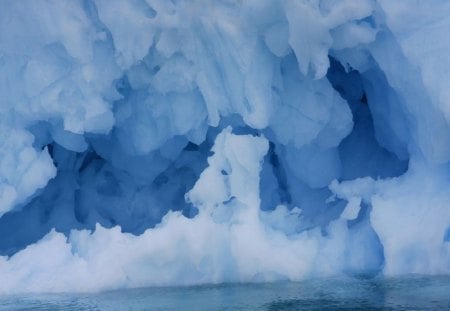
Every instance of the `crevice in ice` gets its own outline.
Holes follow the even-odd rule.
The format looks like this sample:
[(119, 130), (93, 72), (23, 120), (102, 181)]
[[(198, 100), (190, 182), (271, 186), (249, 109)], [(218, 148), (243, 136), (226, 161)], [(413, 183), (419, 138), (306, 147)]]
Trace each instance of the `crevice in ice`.
[[(373, 116), (371, 109), (372, 104), (364, 87), (364, 82), (359, 72), (350, 68), (346, 71), (344, 67), (336, 60), (330, 56), (330, 67), (327, 76), (332, 85), (348, 103), (353, 115), (354, 126), (352, 132), (343, 140), (339, 146), (339, 152), (342, 165), (342, 172), (340, 180), (351, 180), (356, 178), (369, 176), (376, 179), (399, 176), (406, 172), (408, 167), (408, 159), (399, 159), (395, 153), (384, 148), (379, 142), (375, 132)], [(377, 102), (372, 105), (384, 104), (380, 102)], [(390, 113), (386, 106), (385, 113)]]
[(446, 231), (445, 235), (444, 236), (444, 242), (450, 242), (450, 226)]
[(291, 206), (292, 200), (288, 186), (288, 185), (285, 167), (280, 162), (279, 157), (276, 152), (276, 146), (273, 142), (269, 142), (269, 150), (264, 159), (264, 163), (260, 177), (261, 201), (261, 208), (263, 211), (272, 210), (279, 204), (285, 204)]

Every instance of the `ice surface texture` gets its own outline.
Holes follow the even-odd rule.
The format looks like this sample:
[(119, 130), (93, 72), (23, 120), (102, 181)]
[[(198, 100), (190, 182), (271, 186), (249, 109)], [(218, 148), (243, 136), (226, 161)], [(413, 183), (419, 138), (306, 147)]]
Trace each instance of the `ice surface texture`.
[(0, 293), (40, 291), (85, 291), (137, 286), (212, 283), (235, 281), (297, 280), (307, 277), (343, 274), (368, 276), (410, 273), (450, 274), (450, 75), (450, 1), (440, 0), (399, 0), (77, 0), (0, 0)]

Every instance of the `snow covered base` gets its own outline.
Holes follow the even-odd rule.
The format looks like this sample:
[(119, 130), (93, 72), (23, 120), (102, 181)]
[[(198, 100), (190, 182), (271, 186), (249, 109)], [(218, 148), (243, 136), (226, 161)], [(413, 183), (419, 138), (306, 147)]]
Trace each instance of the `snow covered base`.
[(413, 273), (450, 275), (450, 52), (450, 1), (440, 0), (126, 0), (0, 0), (0, 294), (21, 292), (88, 291), (137, 286), (285, 280), (344, 274), (361, 277)]

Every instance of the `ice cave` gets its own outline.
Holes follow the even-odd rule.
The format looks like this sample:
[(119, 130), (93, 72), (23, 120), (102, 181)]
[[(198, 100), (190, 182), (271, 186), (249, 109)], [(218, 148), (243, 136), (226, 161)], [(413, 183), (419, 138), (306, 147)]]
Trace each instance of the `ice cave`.
[(450, 48), (450, 1), (439, 0), (85, 0), (0, 0), (0, 281), (0, 294), (28, 292), (94, 291), (129, 287), (299, 280), (311, 277), (342, 275), (367, 278), (415, 273), (429, 275), (450, 275)]

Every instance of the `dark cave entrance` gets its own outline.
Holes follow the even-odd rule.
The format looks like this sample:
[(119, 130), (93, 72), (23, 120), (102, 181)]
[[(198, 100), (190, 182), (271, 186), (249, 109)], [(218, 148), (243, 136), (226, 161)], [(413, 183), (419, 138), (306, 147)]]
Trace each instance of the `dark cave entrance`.
[[(327, 74), (327, 78), (333, 87), (348, 104), (352, 112), (354, 125), (350, 134), (342, 140), (338, 147), (341, 164), (341, 173), (338, 181), (352, 180), (357, 178), (368, 177), (375, 179), (381, 179), (399, 176), (406, 172), (408, 168), (408, 157), (399, 158), (393, 150), (388, 150), (377, 138), (372, 109), (371, 97), (367, 93), (365, 87), (365, 79), (358, 71), (351, 69), (346, 70), (342, 64), (330, 56), (330, 67)], [(304, 206), (305, 216), (312, 218), (319, 212), (328, 213), (331, 218), (337, 217), (342, 209), (341, 205), (333, 212), (329, 212), (330, 206), (324, 203), (330, 194), (328, 188), (312, 189), (305, 185), (300, 188), (295, 186), (294, 181), (290, 180), (287, 166), (283, 161), (283, 146), (271, 140), (269, 152), (265, 158), (260, 184), (262, 201), (262, 210), (272, 210), (279, 204), (284, 204), (291, 207), (296, 206)], [(378, 78), (387, 83), (380, 70)], [(318, 225), (313, 221), (312, 226)], [(300, 196), (295, 192), (301, 192)], [(311, 210), (306, 206), (312, 206)]]

